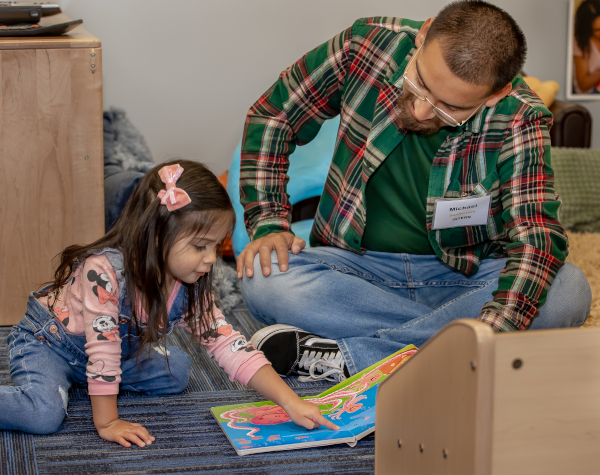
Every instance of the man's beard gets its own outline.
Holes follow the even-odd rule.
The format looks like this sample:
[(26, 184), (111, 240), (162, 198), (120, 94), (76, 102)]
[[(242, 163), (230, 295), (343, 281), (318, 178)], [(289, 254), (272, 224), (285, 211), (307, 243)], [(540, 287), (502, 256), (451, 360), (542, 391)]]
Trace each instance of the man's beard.
[(397, 100), (397, 105), (401, 110), (396, 119), (399, 125), (404, 129), (415, 132), (422, 135), (430, 134), (438, 131), (442, 127), (448, 125), (436, 116), (426, 123), (419, 122), (411, 113), (410, 108), (410, 104), (414, 104), (414, 101), (418, 98), (405, 89), (404, 90), (404, 95), (399, 97)]

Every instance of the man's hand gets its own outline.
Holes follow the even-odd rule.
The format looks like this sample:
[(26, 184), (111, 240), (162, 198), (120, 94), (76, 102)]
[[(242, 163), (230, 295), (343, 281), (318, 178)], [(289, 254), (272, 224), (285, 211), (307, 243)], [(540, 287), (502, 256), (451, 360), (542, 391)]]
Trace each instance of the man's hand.
[(329, 420), (322, 416), (318, 406), (314, 404), (296, 397), (294, 400), (282, 408), (296, 424), (310, 430), (318, 428), (322, 425), (332, 430), (339, 430), (339, 427)]
[(253, 277), (253, 264), (255, 256), (258, 253), (260, 257), (260, 263), (263, 275), (268, 276), (271, 272), (271, 254), (272, 250), (276, 250), (280, 271), (285, 272), (288, 268), (288, 250), (292, 250), (293, 254), (297, 254), (303, 250), (306, 246), (305, 241), (288, 232), (282, 232), (280, 233), (273, 233), (258, 239), (248, 244), (240, 254), (237, 259), (237, 276), (241, 280), (245, 268), (247, 277)]
[(143, 447), (152, 443), (155, 439), (141, 424), (128, 422), (120, 419), (117, 419), (105, 425), (107, 426), (96, 427), (99, 435), (103, 439), (108, 441), (115, 442), (125, 447), (131, 447), (131, 443), (134, 443), (140, 447)]

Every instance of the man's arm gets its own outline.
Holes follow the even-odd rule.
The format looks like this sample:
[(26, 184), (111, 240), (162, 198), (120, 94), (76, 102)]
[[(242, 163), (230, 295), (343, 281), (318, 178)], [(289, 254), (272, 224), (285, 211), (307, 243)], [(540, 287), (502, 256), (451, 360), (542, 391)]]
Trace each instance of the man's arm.
[(555, 192), (553, 171), (550, 165), (550, 141), (548, 131), (551, 119), (539, 113), (539, 117), (522, 117), (516, 120), (502, 149), (498, 167), (500, 176), (503, 210), (503, 219), (510, 242), (507, 246), (507, 265), (500, 275), (498, 288), (493, 294), (495, 299), (483, 306), (479, 319), (488, 323), (497, 331), (507, 331), (527, 329), (539, 312), (539, 307), (545, 303), (548, 290), (559, 269), (564, 263), (568, 250), (567, 236), (558, 219), (559, 200)]
[(316, 136), (323, 122), (339, 114), (347, 63), (350, 55), (350, 28), (310, 52), (283, 72), (275, 83), (251, 108), (247, 115), (242, 144), (240, 176), (240, 198), (245, 209), (244, 218), (247, 229), (252, 241), (238, 257), (238, 277), (242, 276), (244, 265), (249, 278), (252, 274), (254, 256), (260, 251), (263, 273), (270, 273), (270, 251), (277, 249), (280, 268), (286, 271), (288, 258), (287, 251), (299, 252), (305, 245), (304, 241), (294, 236), (290, 231), (291, 207), (286, 191), (289, 156), (294, 151), (296, 146), (308, 143)]

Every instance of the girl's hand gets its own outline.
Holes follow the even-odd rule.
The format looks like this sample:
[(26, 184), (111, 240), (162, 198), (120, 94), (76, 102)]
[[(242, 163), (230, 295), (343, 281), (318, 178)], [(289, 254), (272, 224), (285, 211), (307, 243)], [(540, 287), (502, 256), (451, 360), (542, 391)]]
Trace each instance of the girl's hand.
[(310, 430), (318, 428), (322, 425), (332, 430), (339, 430), (339, 427), (321, 415), (320, 410), (318, 406), (307, 401), (297, 397), (284, 407), (282, 407), (296, 424)]
[(259, 392), (266, 398), (278, 404), (290, 417), (296, 424), (310, 430), (320, 427), (322, 425), (333, 430), (339, 430), (338, 426), (322, 416), (318, 406), (307, 401), (300, 399), (293, 391), (277, 374), (269, 364), (261, 367), (249, 381), (248, 386)]
[(97, 427), (98, 434), (103, 439), (108, 441), (115, 442), (125, 447), (131, 447), (131, 442), (141, 447), (151, 444), (155, 439), (141, 424), (128, 422), (120, 419), (117, 419), (108, 423), (102, 427)]

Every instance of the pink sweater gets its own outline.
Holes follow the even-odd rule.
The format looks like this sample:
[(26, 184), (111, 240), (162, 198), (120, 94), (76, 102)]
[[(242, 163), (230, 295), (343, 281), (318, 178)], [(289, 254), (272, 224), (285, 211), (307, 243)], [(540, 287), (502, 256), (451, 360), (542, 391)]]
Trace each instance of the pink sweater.
[[(86, 336), (88, 391), (89, 395), (107, 395), (118, 394), (120, 381), (121, 341), (119, 330), (119, 321), (119, 288), (113, 267), (103, 254), (88, 257), (61, 289), (54, 301), (53, 310), (55, 317), (69, 333)], [(228, 324), (220, 311), (214, 306), (215, 323), (209, 328), (202, 328), (200, 343), (204, 345), (209, 356), (213, 357), (229, 376), (230, 380), (236, 380), (245, 385), (263, 365), (270, 364), (261, 351), (257, 350), (237, 331)], [(181, 286), (181, 282), (177, 282), (167, 303), (167, 309), (170, 310)], [(40, 297), (39, 302), (49, 309), (48, 297)], [(177, 325), (184, 327), (187, 331), (191, 331), (182, 319)], [(147, 315), (142, 311), (141, 319), (147, 322)]]

